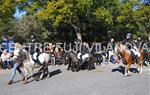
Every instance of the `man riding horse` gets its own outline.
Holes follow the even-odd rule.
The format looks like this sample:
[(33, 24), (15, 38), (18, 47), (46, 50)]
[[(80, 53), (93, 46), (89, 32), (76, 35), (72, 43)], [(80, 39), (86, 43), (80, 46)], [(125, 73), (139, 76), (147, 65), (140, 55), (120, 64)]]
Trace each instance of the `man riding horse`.
[(137, 63), (138, 58), (140, 55), (138, 52), (136, 44), (133, 42), (132, 38), (132, 34), (131, 33), (127, 33), (125, 41), (126, 49), (127, 50), (129, 50), (133, 58), (133, 61), (134, 59)]
[(78, 58), (80, 61), (79, 69), (81, 69), (83, 67), (84, 63), (84, 59), (89, 57), (88, 54), (89, 52), (88, 43), (84, 42), (83, 43), (80, 48), (80, 51), (77, 56), (78, 56)]
[(38, 65), (42, 65), (41, 64), (38, 58), (41, 53), (42, 53), (38, 47), (35, 52), (34, 54), (33, 52), (32, 58), (36, 64), (37, 63)]

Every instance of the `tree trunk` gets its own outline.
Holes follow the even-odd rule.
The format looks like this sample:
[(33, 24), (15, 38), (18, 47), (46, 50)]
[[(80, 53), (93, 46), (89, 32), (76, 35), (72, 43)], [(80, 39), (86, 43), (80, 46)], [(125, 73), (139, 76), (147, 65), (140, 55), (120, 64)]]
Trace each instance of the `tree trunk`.
[(71, 26), (73, 27), (76, 33), (77, 39), (81, 41), (82, 43), (82, 37), (81, 33), (80, 28), (75, 25), (70, 21)]

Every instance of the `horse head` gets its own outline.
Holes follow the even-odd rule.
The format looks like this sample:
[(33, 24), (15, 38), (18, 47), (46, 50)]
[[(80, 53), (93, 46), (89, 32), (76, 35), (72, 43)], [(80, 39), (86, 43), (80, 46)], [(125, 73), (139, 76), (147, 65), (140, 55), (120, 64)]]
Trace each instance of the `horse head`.
[(116, 43), (115, 47), (115, 51), (117, 54), (123, 52), (125, 50), (125, 46), (120, 42), (118, 43)]

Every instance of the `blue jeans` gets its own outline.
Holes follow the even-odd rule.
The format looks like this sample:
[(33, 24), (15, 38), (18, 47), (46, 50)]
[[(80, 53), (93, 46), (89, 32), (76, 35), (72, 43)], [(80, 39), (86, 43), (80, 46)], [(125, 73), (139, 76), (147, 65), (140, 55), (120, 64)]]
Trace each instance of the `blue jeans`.
[(4, 61), (3, 64), (2, 68), (3, 66), (3, 69), (9, 68), (11, 65), (9, 61)]
[(12, 74), (10, 78), (10, 80), (11, 82), (14, 78), (16, 74), (16, 69), (22, 77), (23, 80), (24, 76), (23, 73), (19, 67), (19, 64), (17, 63), (15, 63), (13, 67)]

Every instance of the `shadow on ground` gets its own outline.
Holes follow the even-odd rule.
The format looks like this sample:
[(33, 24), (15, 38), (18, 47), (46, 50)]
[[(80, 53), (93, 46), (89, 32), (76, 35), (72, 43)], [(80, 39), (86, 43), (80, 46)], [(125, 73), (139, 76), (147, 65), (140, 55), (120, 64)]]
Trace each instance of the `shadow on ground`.
[[(114, 69), (113, 68), (111, 72), (119, 72), (123, 74), (124, 74), (125, 68), (122, 66), (120, 66), (118, 67)], [(129, 68), (130, 72), (134, 73), (138, 73), (138, 72), (136, 68), (130, 68), (130, 70)]]
[[(46, 78), (50, 78), (63, 72), (60, 69), (58, 69), (51, 72), (49, 74), (44, 74), (42, 80)], [(42, 72), (34, 73), (33, 76), (31, 76), (28, 78), (28, 82), (27, 83), (30, 83), (36, 80), (36, 81), (39, 81), (39, 78)], [(13, 85), (14, 83), (21, 82), (22, 80), (18, 80), (13, 82)], [(48, 75), (50, 75), (50, 77), (47, 77)], [(30, 78), (31, 78), (31, 79)], [(30, 80), (29, 79), (30, 79)]]

